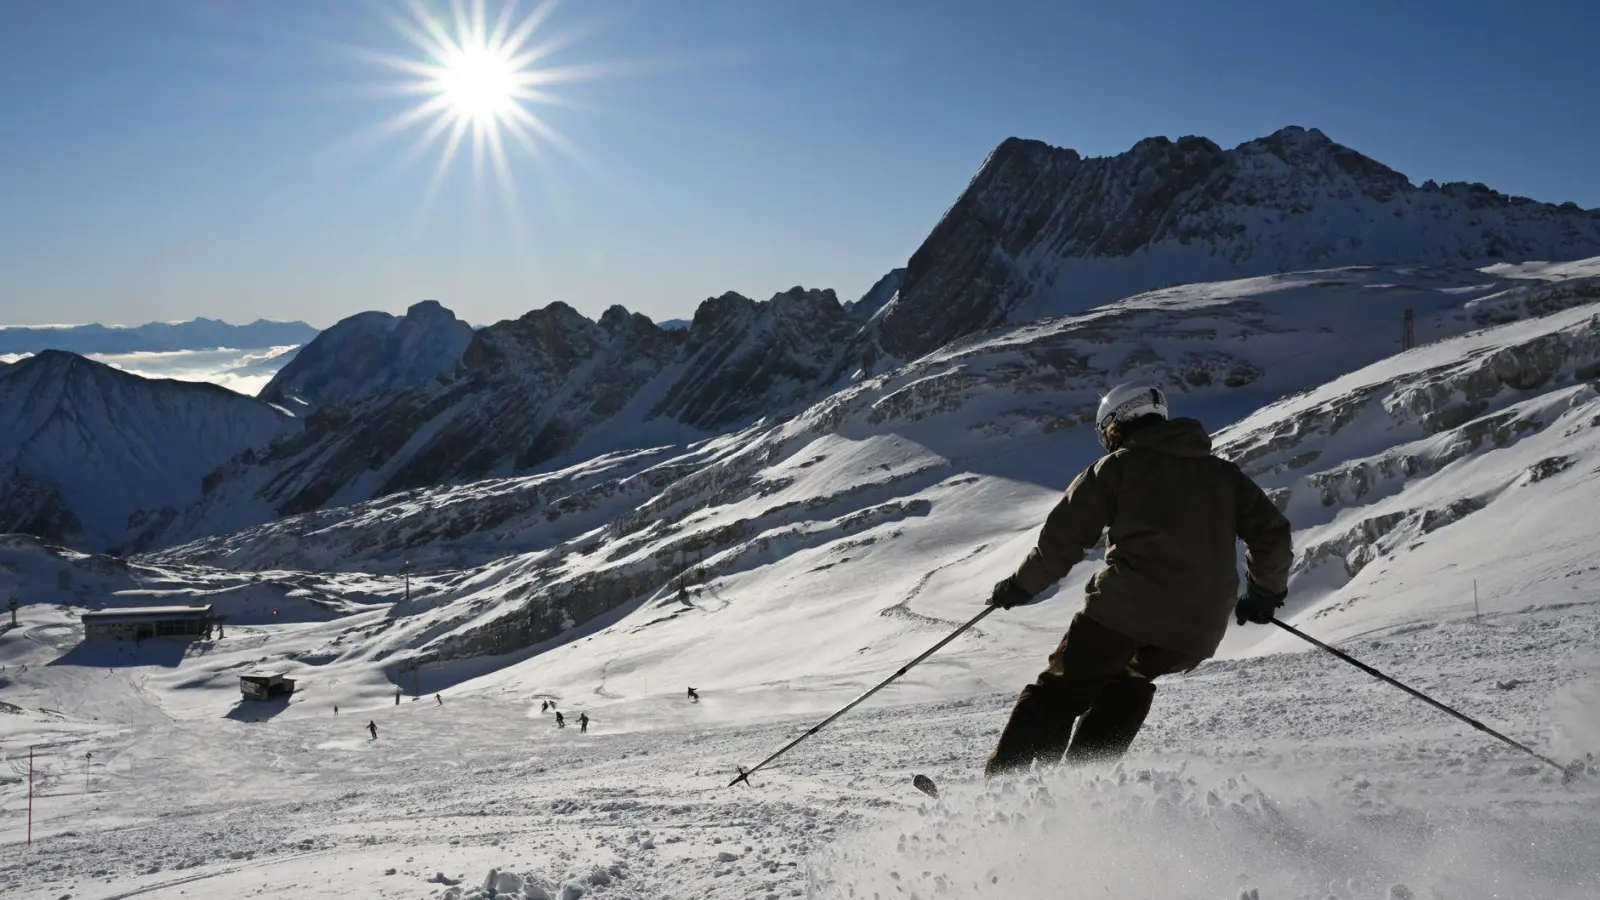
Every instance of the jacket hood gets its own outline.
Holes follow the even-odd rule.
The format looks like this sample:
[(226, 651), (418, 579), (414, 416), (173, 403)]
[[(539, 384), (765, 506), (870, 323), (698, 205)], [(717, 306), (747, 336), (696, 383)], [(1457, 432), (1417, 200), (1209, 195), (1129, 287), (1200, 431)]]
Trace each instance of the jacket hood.
[(1143, 425), (1122, 436), (1122, 448), (1143, 448), (1175, 456), (1198, 457), (1211, 455), (1212, 445), (1208, 432), (1198, 420), (1184, 417), (1165, 421), (1158, 421)]

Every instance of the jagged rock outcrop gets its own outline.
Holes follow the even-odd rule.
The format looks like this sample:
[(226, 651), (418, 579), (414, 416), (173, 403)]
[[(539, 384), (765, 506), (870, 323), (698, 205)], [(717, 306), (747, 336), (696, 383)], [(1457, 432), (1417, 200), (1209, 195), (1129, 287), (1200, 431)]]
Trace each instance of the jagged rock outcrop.
[(806, 290), (796, 286), (762, 305), (732, 292), (706, 301), (698, 308), (681, 355), (683, 370), (650, 415), (666, 416), (706, 431), (722, 430), (772, 411), (781, 411), (817, 398), (844, 347), (860, 325), (844, 310), (832, 290)]
[(1040, 142), (1011, 138), (999, 146), (911, 259), (897, 297), (878, 319), (874, 346), (899, 359), (915, 358), (957, 338), (997, 324), (1075, 311), (1159, 286), (1326, 267), (1389, 264), (1476, 266), (1511, 260), (1561, 260), (1600, 255), (1600, 212), (1506, 196), (1479, 184), (1413, 185), (1402, 175), (1316, 131), (1292, 127), (1226, 151), (1204, 137), (1148, 138), (1117, 157), (1090, 158)]
[(403, 317), (373, 310), (347, 317), (318, 335), (279, 371), (259, 394), (261, 399), (295, 409), (347, 403), (395, 389), (428, 385), (454, 371), (474, 336), (473, 329), (436, 301), (428, 300), (413, 305)]
[(857, 318), (864, 321), (871, 318), (894, 297), (904, 283), (907, 268), (901, 267), (890, 271), (881, 278), (864, 294), (857, 300), (845, 304), (845, 309)]
[(212, 478), (203, 502), (141, 535), (137, 546), (148, 549), (259, 524), (263, 521), (424, 487), (545, 471), (588, 454), (685, 442), (803, 406), (827, 390), (858, 324), (830, 292), (793, 288), (762, 304), (733, 293), (704, 301), (687, 332), (659, 328), (647, 318), (616, 306), (593, 322), (562, 302), (477, 331), (450, 376), (441, 383), (394, 390), (362, 401), (320, 408), (307, 417), (303, 435), (233, 464)]

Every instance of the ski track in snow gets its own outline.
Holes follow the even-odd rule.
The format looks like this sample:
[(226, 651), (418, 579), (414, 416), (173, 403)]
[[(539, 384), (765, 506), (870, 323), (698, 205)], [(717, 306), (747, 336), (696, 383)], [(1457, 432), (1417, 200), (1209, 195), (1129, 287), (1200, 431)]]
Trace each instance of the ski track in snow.
[[(974, 776), (1013, 699), (1010, 692), (899, 706), (873, 705), (821, 732), (742, 788), (725, 787), (737, 763), (752, 764), (811, 723), (790, 716), (749, 727), (655, 727), (647, 707), (688, 706), (678, 695), (651, 697), (616, 734), (599, 715), (586, 736), (538, 714), (536, 700), (504, 692), (345, 708), (257, 721), (170, 718), (155, 707), (114, 731), (53, 735), (37, 761), (34, 846), (24, 847), (26, 752), (7, 739), (0, 793), (0, 893), (9, 898), (446, 896), (449, 886), (427, 880), (442, 872), (470, 898), (492, 868), (518, 874), (558, 895), (565, 884), (611, 897), (1241, 897), (1275, 898), (1594, 897), (1600, 888), (1599, 782), (1562, 787), (1558, 775), (1324, 654), (1308, 652), (1216, 661), (1167, 682), (1129, 760), (1119, 767), (1036, 773), (983, 788)], [(1600, 608), (1580, 606), (1407, 628), (1346, 646), (1359, 657), (1539, 745), (1554, 732), (1595, 733), (1597, 710), (1567, 700), (1593, 695), (1600, 680), (1572, 658), (1600, 639)], [(121, 708), (159, 702), (141, 686), (148, 674), (137, 668), (81, 672)], [(943, 799), (927, 801), (908, 782), (920, 770), (941, 781)], [(95, 749), (87, 795), (80, 749)], [(40, 675), (7, 668), (17, 687)], [(381, 720), (377, 741), (362, 730), (369, 717)]]

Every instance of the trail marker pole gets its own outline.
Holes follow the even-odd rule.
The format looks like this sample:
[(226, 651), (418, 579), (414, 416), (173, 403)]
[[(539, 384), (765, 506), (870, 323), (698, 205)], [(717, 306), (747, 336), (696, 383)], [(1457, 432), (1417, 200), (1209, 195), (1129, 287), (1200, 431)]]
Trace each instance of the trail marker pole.
[(29, 780), (28, 805), (27, 844), (31, 846), (32, 819), (33, 817), (33, 799), (34, 767), (33, 763), (34, 753), (34, 748), (30, 745), (29, 752)]
[(1481, 625), (1481, 613), (1479, 603), (1478, 584), (1475, 578), (1473, 583), (1474, 593), (1475, 624)]

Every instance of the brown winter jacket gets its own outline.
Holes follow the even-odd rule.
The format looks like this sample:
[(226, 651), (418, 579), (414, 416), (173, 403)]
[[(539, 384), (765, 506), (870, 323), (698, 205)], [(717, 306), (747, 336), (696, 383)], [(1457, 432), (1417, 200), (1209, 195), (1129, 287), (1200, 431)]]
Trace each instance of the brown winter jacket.
[(1233, 463), (1211, 455), (1211, 440), (1198, 420), (1183, 418), (1146, 425), (1128, 434), (1120, 448), (1091, 465), (1072, 482), (1040, 531), (1037, 544), (1015, 574), (1016, 585), (1035, 595), (1064, 577), (1109, 527), (1105, 566), (1088, 581), (1085, 613), (1093, 620), (1144, 643), (1205, 658), (1213, 655), (1225, 632), (1237, 596), (1236, 538), (1245, 541), (1247, 577), (1269, 593), (1285, 592), (1292, 555), (1290, 525), (1261, 489)]

